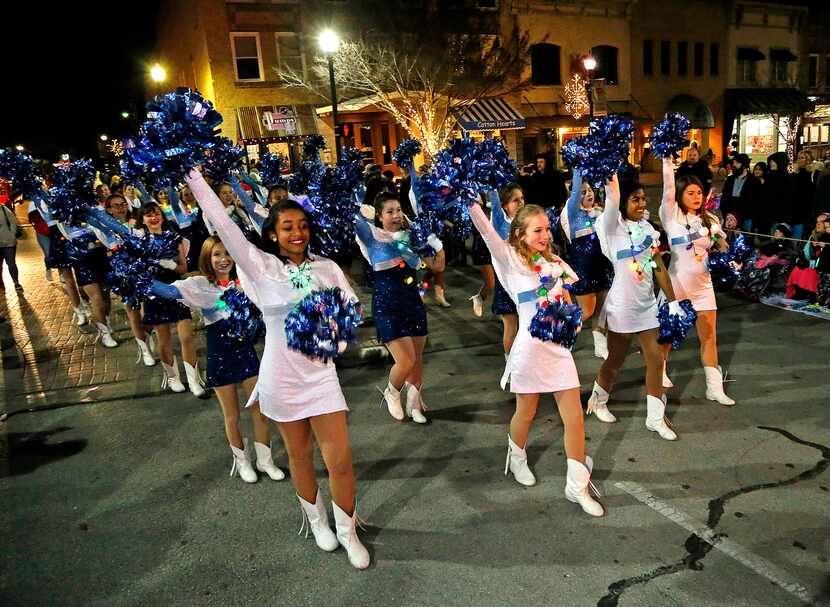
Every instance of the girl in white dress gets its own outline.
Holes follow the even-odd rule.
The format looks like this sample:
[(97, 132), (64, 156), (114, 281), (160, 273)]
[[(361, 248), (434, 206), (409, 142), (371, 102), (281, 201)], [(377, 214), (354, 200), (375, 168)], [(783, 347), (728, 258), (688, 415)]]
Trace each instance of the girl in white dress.
[[(212, 224), (236, 264), (241, 284), (247, 296), (262, 312), (266, 328), (265, 345), (257, 383), (248, 404), (259, 400), (261, 413), (276, 422), (286, 447), (292, 479), (304, 515), (319, 547), (327, 551), (334, 551), (339, 544), (346, 549), (351, 564), (360, 570), (369, 566), (370, 556), (356, 534), (355, 482), (346, 419), (347, 407), (333, 362), (316, 359), (288, 348), (284, 321), (296, 303), (313, 291), (337, 286), (348, 299), (358, 300), (340, 268), (331, 260), (311, 255), (307, 250), (310, 237), (309, 221), (304, 209), (294, 201), (284, 200), (273, 207), (262, 229), (262, 238), (259, 247), (248, 242), (239, 227), (226, 212), (224, 206), (198, 171), (191, 171), (186, 180), (206, 217)], [(319, 492), (315, 473), (312, 435), (317, 440), (329, 477), (337, 536), (330, 530), (327, 512)]]
[(646, 363), (646, 397), (647, 409), (646, 428), (657, 433), (666, 440), (676, 440), (677, 436), (665, 420), (665, 401), (662, 384), (662, 371), (665, 358), (663, 349), (657, 341), (659, 335), (658, 304), (654, 293), (655, 281), (669, 301), (671, 313), (681, 313), (675, 299), (668, 273), (657, 250), (659, 243), (659, 234), (644, 217), (647, 199), (644, 189), (640, 183), (625, 183), (622, 199), (618, 181), (616, 174), (606, 185), (606, 208), (595, 225), (603, 252), (614, 266), (614, 277), (602, 314), (607, 321), (608, 335), (608, 357), (601, 366), (588, 403), (587, 413), (594, 413), (601, 422), (613, 423), (617, 418), (608, 410), (607, 403), (614, 383), (626, 357), (632, 338), (636, 335)]
[(519, 484), (533, 486), (537, 480), (527, 465), (526, 442), (541, 394), (553, 392), (564, 426), (564, 442), (567, 460), (566, 498), (580, 505), (586, 513), (595, 516), (604, 515), (604, 508), (589, 494), (590, 476), (593, 462), (585, 453), (583, 415), (580, 399), (578, 374), (570, 351), (561, 345), (535, 338), (530, 334), (529, 327), (539, 307), (561, 299), (570, 304), (570, 295), (564, 287), (579, 279), (567, 264), (553, 252), (549, 220), (543, 208), (530, 204), (521, 208), (512, 221), (507, 242), (498, 233), (477, 203), (468, 209), (474, 225), (481, 235), (491, 254), (493, 265), (501, 285), (517, 306), (519, 318), (519, 330), (508, 357), (501, 383), (503, 389), (509, 380), (511, 391), (516, 394), (516, 411), (510, 423), (505, 474), (511, 472)]
[[(703, 184), (695, 176), (682, 176), (676, 186), (673, 168), (670, 160), (666, 157), (663, 161), (663, 196), (659, 212), (662, 225), (667, 234), (671, 248), (671, 259), (669, 273), (674, 291), (678, 299), (690, 299), (697, 314), (696, 325), (700, 342), (700, 359), (703, 366), (706, 380), (706, 398), (728, 406), (736, 403), (724, 393), (722, 371), (718, 364), (717, 339), (716, 335), (717, 305), (712, 281), (707, 266), (709, 250), (714, 245), (721, 251), (728, 248), (726, 237), (716, 216), (706, 211), (704, 207)], [(674, 387), (668, 378), (664, 373), (664, 387)], [(667, 344), (665, 349), (667, 360), (670, 348)]]

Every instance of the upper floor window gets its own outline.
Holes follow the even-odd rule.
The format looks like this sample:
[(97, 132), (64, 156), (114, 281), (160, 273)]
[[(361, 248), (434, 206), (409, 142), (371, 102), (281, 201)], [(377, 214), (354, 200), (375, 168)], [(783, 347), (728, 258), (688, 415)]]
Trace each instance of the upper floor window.
[(720, 52), (718, 43), (710, 43), (710, 76), (715, 76), (719, 75), (719, 52)]
[(755, 83), (757, 80), (757, 62), (765, 59), (765, 55), (757, 49), (751, 48), (739, 47), (737, 50), (737, 81), (744, 83)]
[(787, 49), (770, 49), (771, 75), (772, 82), (781, 83), (787, 83), (789, 80), (789, 63), (797, 61), (797, 57), (792, 52)]
[(700, 42), (695, 42), (694, 47), (693, 66), (694, 76), (699, 77), (703, 76), (703, 63), (704, 45)]
[(671, 42), (667, 40), (662, 40), (660, 44), (660, 69), (661, 75), (667, 76), (671, 74)]
[(296, 32), (275, 32), (276, 52), (276, 62), (280, 70), (285, 71), (289, 71), (301, 77), (305, 77), (305, 60), (300, 37)]
[(679, 76), (686, 76), (688, 72), (688, 42), (682, 41), (678, 42), (677, 51), (677, 72)]
[(561, 85), (560, 57), (560, 46), (546, 43), (540, 43), (532, 46), (530, 50), (531, 56), (531, 77), (533, 85)]
[(615, 85), (619, 83), (618, 70), (618, 48), (607, 45), (600, 45), (592, 48), (591, 53), (597, 62), (597, 66), (593, 73), (593, 77), (599, 79), (605, 79), (606, 85)]
[(654, 47), (653, 40), (643, 40), (643, 74), (648, 76), (653, 75)]
[(807, 80), (808, 88), (813, 88), (817, 87), (818, 83), (818, 66), (819, 56), (816, 54), (811, 54), (808, 59)]
[(261, 58), (259, 35), (258, 33), (249, 33), (231, 32), (230, 37), (236, 81), (263, 81), (263, 70)]

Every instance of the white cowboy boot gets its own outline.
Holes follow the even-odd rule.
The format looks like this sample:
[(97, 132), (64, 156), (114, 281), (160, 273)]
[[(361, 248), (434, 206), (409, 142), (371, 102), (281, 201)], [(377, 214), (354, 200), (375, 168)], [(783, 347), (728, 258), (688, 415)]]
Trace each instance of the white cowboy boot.
[(241, 479), (247, 483), (257, 483), (258, 477), (252, 466), (248, 453), (248, 446), (247, 439), (243, 439), (243, 449), (239, 449), (231, 445), (231, 449), (233, 454), (233, 461), (230, 473), (231, 478), (237, 472)]
[(148, 345), (146, 341), (135, 338), (138, 346), (139, 353), (137, 358), (136, 363), (143, 362), (144, 366), (151, 367), (155, 365), (156, 361), (152, 354)]
[(504, 474), (507, 476), (508, 472), (512, 473), (516, 481), (520, 484), (526, 486), (532, 486), (536, 484), (536, 479), (532, 472), (528, 467), (526, 450), (517, 446), (508, 434), (508, 448)]
[(723, 377), (721, 367), (704, 367), (704, 371), (706, 380), (706, 399), (717, 402), (720, 404), (728, 406), (735, 405), (735, 401), (726, 395), (723, 389)]
[(667, 362), (664, 361), (663, 365), (662, 378), (662, 387), (667, 389), (675, 387), (672, 381), (668, 376), (667, 373)]
[(254, 444), (256, 455), (256, 469), (268, 475), (268, 477), (275, 481), (279, 481), (285, 479), (285, 473), (273, 463), (271, 447), (267, 445), (255, 441)]
[(410, 383), (405, 382), (402, 392), (406, 392), (406, 415), (411, 418), (414, 422), (425, 425), (428, 421), (423, 412), (425, 408), (418, 388)]
[(396, 389), (389, 381), (386, 389), (382, 392), (384, 401), (387, 407), (389, 413), (396, 421), (403, 421), (405, 416), (401, 403), (401, 390)]
[(174, 356), (172, 365), (162, 362), (163, 369), (164, 373), (161, 387), (164, 389), (168, 388), (172, 391), (178, 393), (184, 392), (186, 389), (182, 383), (180, 378), (177, 358)]
[(82, 326), (86, 324), (89, 320), (82, 306), (78, 306), (73, 308), (73, 321), (76, 326)]
[(204, 398), (208, 395), (204, 388), (204, 384), (198, 370), (198, 361), (195, 366), (191, 365), (186, 361), (183, 362), (188, 383), (188, 387), (192, 394), (198, 398)]
[(114, 348), (118, 346), (118, 343), (112, 335), (111, 328), (107, 325), (102, 323), (96, 322), (98, 333), (96, 341), (100, 339), (102, 346), (109, 348)]
[(434, 286), (435, 297), (435, 301), (436, 305), (445, 308), (450, 308), (451, 304), (446, 300), (445, 296), (445, 292), (444, 288), (439, 286)]
[(356, 503), (355, 506), (355, 513), (350, 516), (343, 511), (333, 500), (332, 503), (336, 527), (337, 539), (346, 551), (350, 562), (354, 567), (361, 570), (367, 568), (370, 563), (370, 556), (367, 550), (360, 540), (357, 535), (356, 527), (359, 521), (356, 511)]
[(665, 418), (665, 409), (666, 405), (664, 400), (647, 394), (646, 400), (647, 408), (647, 415), (645, 424), (646, 428), (657, 433), (662, 438), (666, 440), (673, 441), (677, 439), (677, 435), (668, 424)]
[(589, 488), (593, 490), (596, 495), (599, 496), (597, 489), (590, 480), (590, 474), (592, 469), (593, 463), (590, 457), (585, 456), (585, 465), (573, 459), (567, 459), (567, 471), (565, 491), (566, 499), (572, 502), (577, 503), (582, 507), (583, 511), (592, 516), (598, 517), (603, 516), (605, 512), (603, 506), (591, 496)]
[(338, 539), (330, 528), (327, 513), (318, 489), (316, 498), (313, 504), (306, 501), (298, 495), (297, 496), (301, 506), (303, 521), (298, 536), (305, 528), (305, 537), (307, 537), (310, 529), (319, 548), (325, 551), (330, 552), (336, 550), (339, 544)]
[(475, 317), (483, 317), (483, 300), (481, 296), (481, 290), (468, 299), (472, 302), (473, 313)]
[(608, 348), (606, 335), (599, 331), (591, 330), (594, 343), (594, 356), (603, 359), (607, 359), (608, 355)]
[(588, 401), (587, 408), (587, 415), (594, 413), (598, 420), (607, 423), (613, 423), (618, 420), (610, 411), (607, 406), (610, 394), (605, 390), (595, 381), (591, 396)]

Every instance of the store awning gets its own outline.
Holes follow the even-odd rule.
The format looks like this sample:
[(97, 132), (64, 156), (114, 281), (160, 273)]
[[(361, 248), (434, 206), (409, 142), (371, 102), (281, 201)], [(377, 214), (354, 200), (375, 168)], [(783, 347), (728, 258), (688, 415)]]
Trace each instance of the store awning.
[(775, 62), (792, 62), (797, 61), (797, 56), (787, 49), (770, 49), (770, 61)]
[(286, 106), (245, 106), (236, 108), (237, 122), (239, 130), (239, 137), (244, 140), (269, 139), (276, 137), (298, 136), (316, 134), (317, 130), (312, 105), (288, 105)]
[(815, 104), (811, 101), (799, 90), (792, 88), (749, 88), (745, 89), (727, 89), (725, 99), (728, 113), (745, 115), (752, 114), (800, 114), (814, 110)]
[(500, 98), (482, 98), (455, 113), (459, 126), (466, 131), (512, 130), (525, 128), (526, 122), (523, 116), (506, 101)]
[(714, 117), (708, 106), (700, 99), (694, 96), (684, 94), (673, 97), (669, 102), (666, 111), (679, 113), (686, 117), (691, 123), (691, 128), (702, 129), (709, 129), (714, 128), (715, 124)]
[(765, 60), (765, 56), (762, 52), (757, 49), (753, 48), (741, 47), (737, 47), (737, 60), (756, 61), (760, 61)]

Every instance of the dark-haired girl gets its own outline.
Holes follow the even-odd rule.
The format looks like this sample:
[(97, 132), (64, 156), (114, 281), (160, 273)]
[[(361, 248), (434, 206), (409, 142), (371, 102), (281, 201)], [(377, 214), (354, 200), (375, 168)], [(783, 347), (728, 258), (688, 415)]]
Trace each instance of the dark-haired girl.
[[(207, 396), (199, 373), (194, 331), (189, 308), (181, 303), (161, 298), (155, 298), (144, 301), (142, 321), (144, 325), (154, 327), (159, 341), (159, 355), (164, 369), (163, 388), (168, 387), (174, 392), (184, 392), (185, 388), (181, 381), (177, 359), (173, 353), (171, 328), (175, 323), (181, 348), (188, 386), (193, 395), (200, 398)], [(172, 230), (172, 226), (166, 219), (160, 206), (155, 202), (143, 204), (137, 214), (136, 228), (143, 229), (148, 233), (159, 235)], [(187, 255), (189, 243), (184, 239), (179, 246), (179, 254), (176, 258), (161, 260), (157, 278), (161, 283), (171, 284), (187, 272)]]
[(608, 356), (599, 370), (587, 408), (588, 413), (594, 413), (601, 422), (612, 423), (617, 419), (608, 409), (607, 405), (614, 383), (625, 360), (632, 338), (636, 335), (646, 363), (646, 428), (667, 440), (676, 440), (677, 436), (666, 421), (665, 414), (666, 403), (662, 385), (662, 373), (665, 359), (663, 347), (657, 341), (659, 334), (658, 306), (655, 294), (655, 281), (670, 302), (671, 313), (682, 313), (675, 299), (670, 279), (658, 251), (659, 245), (659, 234), (644, 217), (648, 200), (643, 187), (640, 183), (626, 182), (621, 195), (618, 179), (615, 175), (606, 185), (605, 209), (596, 223), (597, 232), (603, 252), (614, 267), (614, 279), (603, 310), (608, 330)]
[[(176, 281), (169, 285), (155, 280), (152, 291), (159, 297), (180, 301), (189, 307), (199, 309), (204, 319), (207, 343), (207, 387), (213, 388), (219, 401), (223, 416), (226, 435), (233, 454), (232, 476), (237, 471), (242, 480), (251, 484), (258, 480), (249, 456), (248, 443), (240, 431), (238, 387), (242, 388), (247, 400), (255, 387), (260, 363), (252, 341), (241, 342), (227, 334), (230, 313), (221, 298), (228, 289), (240, 288), (231, 256), (217, 236), (211, 236), (204, 242), (199, 259), (200, 274)], [(271, 452), (271, 434), (267, 419), (261, 414), (258, 404), (254, 403), (251, 407), (255, 441), (256, 469), (277, 481), (285, 478), (284, 473), (274, 465)]]
[[(341, 269), (333, 261), (309, 254), (310, 224), (306, 211), (298, 203), (288, 200), (280, 202), (271, 209), (258, 246), (247, 241), (240, 229), (227, 214), (222, 203), (197, 171), (192, 171), (187, 180), (206, 216), (210, 220), (236, 264), (245, 293), (262, 312), (266, 328), (265, 349), (259, 366), (262, 370), (248, 404), (258, 400), (263, 414), (277, 423), (287, 451), (292, 480), (306, 521), (321, 549), (332, 552), (341, 544), (347, 552), (352, 566), (361, 569), (368, 567), (371, 557), (358, 538), (356, 528), (355, 482), (348, 436), (346, 413), (348, 409), (332, 360), (325, 362), (288, 348), (285, 332), (285, 320), (292, 307), (312, 291), (338, 286), (347, 298), (357, 300)], [(336, 526), (336, 536), (331, 531), (326, 510), (318, 488), (315, 474), (312, 436), (317, 440), (328, 472)]]
[(581, 279), (573, 286), (572, 291), (583, 313), (583, 324), (592, 317), (594, 318), (592, 333), (594, 344), (594, 356), (604, 359), (608, 356), (607, 338), (600, 324), (598, 310), (602, 309), (608, 290), (613, 282), (613, 269), (607, 258), (603, 255), (595, 227), (596, 220), (602, 212), (601, 208), (595, 205), (595, 197), (593, 189), (589, 183), (583, 182), (579, 170), (574, 168), (571, 192), (566, 205), (561, 214), (561, 223), (562, 229), (571, 246), (568, 260)]
[[(427, 318), (426, 309), (420, 295), (417, 271), (423, 263), (437, 273), (444, 269), (443, 243), (432, 233), (427, 242), (436, 252), (435, 257), (421, 258), (409, 244), (408, 221), (403, 213), (398, 195), (389, 191), (379, 193), (374, 200), (374, 207), (363, 205), (356, 219), (356, 237), (363, 256), (372, 265), (374, 286), (372, 309), (378, 340), (386, 345), (394, 360), (383, 395), (389, 414), (398, 421), (404, 421), (405, 414), (417, 423), (427, 423), (421, 393), (423, 378), (423, 351), (427, 334)], [(405, 409), (401, 402), (405, 398)]]
[[(718, 363), (716, 328), (717, 306), (713, 285), (707, 266), (709, 250), (714, 246), (720, 251), (728, 248), (726, 237), (716, 216), (704, 209), (703, 184), (693, 174), (678, 178), (676, 186), (670, 158), (663, 161), (663, 196), (659, 212), (662, 225), (668, 236), (671, 254), (669, 273), (675, 295), (679, 300), (690, 299), (698, 316), (696, 325), (700, 342), (700, 359), (703, 366), (706, 380), (706, 398), (724, 405), (734, 405), (735, 401), (724, 393), (722, 371)], [(672, 387), (671, 381), (665, 381), (663, 387)], [(671, 346), (666, 346), (666, 357)]]

